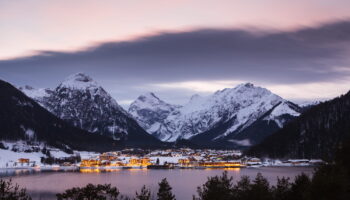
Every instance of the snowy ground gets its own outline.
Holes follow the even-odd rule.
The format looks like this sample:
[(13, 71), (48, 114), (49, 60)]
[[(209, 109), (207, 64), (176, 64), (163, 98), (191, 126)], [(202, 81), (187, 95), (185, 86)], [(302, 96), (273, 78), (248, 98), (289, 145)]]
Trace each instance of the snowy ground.
[(99, 156), (100, 154), (95, 152), (79, 151), (74, 151), (75, 154), (79, 154), (81, 158), (82, 159), (86, 159), (95, 158)]
[(165, 162), (170, 163), (178, 163), (178, 160), (181, 159), (185, 159), (188, 157), (150, 157), (152, 163), (156, 163), (156, 160), (159, 159), (159, 164), (164, 164)]
[(21, 152), (14, 152), (10, 150), (8, 150), (0, 149), (0, 168), (5, 168), (7, 163), (10, 163), (8, 164), (15, 162), (20, 158), (27, 158), (31, 160), (29, 161), (34, 161), (38, 164), (41, 164), (40, 160), (41, 158), (46, 156), (40, 152), (33, 152), (29, 153)]
[[(7, 149), (0, 149), (0, 168), (12, 167), (14, 163), (18, 161), (18, 159), (22, 158), (29, 159), (31, 162), (34, 161), (36, 165), (42, 166), (43, 164), (39, 161), (41, 161), (41, 157), (48, 157), (44, 154), (43, 154), (41, 150), (45, 147), (46, 149), (50, 151), (51, 156), (55, 158), (61, 158), (70, 157), (74, 155), (75, 154), (79, 154), (83, 160), (92, 157), (97, 156), (98, 154), (94, 152), (87, 152), (83, 151), (79, 152), (80, 151), (74, 151), (74, 154), (68, 154), (58, 149), (50, 147), (48, 147), (43, 144), (37, 143), (39, 144), (29, 145), (23, 141), (12, 142), (4, 141), (0, 141)], [(28, 153), (24, 151), (33, 150), (34, 148), (39, 149), (38, 152), (32, 152)], [(16, 148), (16, 152), (12, 150)]]

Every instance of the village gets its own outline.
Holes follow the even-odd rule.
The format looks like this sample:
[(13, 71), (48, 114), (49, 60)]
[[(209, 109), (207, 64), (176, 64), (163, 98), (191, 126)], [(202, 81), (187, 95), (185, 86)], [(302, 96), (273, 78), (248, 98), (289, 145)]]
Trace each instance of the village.
[[(20, 158), (15, 161), (12, 161), (6, 164), (5, 168), (25, 169), (52, 170), (79, 170), (83, 172), (91, 170), (135, 169), (199, 169), (222, 168), (248, 168), (271, 167), (315, 166), (324, 163), (322, 160), (314, 159), (294, 159), (282, 160), (262, 159), (242, 156), (242, 152), (237, 150), (211, 150), (213, 149), (198, 150), (184, 148), (180, 149), (156, 150), (127, 149), (120, 151), (100, 153), (87, 153), (75, 152), (74, 156), (63, 158), (58, 158), (54, 160), (57, 162), (43, 163), (31, 160), (28, 158)], [(73, 158), (80, 158), (78, 159), (71, 159)]]

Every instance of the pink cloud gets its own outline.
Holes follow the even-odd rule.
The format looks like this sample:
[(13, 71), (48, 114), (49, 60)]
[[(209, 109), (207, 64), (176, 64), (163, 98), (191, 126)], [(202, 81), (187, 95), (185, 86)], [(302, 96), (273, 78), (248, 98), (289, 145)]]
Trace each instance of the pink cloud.
[(350, 2), (345, 0), (332, 1), (316, 0), (305, 1), (301, 0), (292, 1), (270, 0), (252, 0), (248, 1), (228, 0), (217, 1), (213, 0), (177, 0), (173, 1), (155, 0), (136, 0), (120, 1), (110, 0), (102, 1), (82, 0), (70, 1), (66, 0), (54, 1), (38, 1), (34, 0), (22, 2), (8, 1), (0, 3), (0, 30), (2, 34), (0, 45), (8, 47), (0, 49), (0, 59), (29, 52), (33, 50), (48, 49), (55, 50), (74, 49), (88, 45), (93, 42), (109, 40), (125, 40), (139, 35), (150, 34), (163, 30), (170, 30), (175, 31), (203, 27), (224, 28), (244, 26), (250, 26), (280, 28), (292, 28), (302, 25), (308, 25), (318, 22), (350, 17)]

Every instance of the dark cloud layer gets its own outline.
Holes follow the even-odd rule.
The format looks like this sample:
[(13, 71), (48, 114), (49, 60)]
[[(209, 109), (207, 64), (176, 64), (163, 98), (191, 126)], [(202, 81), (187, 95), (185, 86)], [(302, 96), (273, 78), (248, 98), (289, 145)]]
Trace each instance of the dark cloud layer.
[(347, 70), (335, 70), (339, 67), (344, 68), (350, 67), (347, 59), (349, 51), (348, 47), (350, 40), (350, 21), (342, 21), (337, 23), (326, 24), (311, 28), (307, 27), (296, 31), (284, 32), (264, 32), (248, 30), (222, 30), (208, 29), (177, 33), (163, 33), (153, 36), (125, 42), (109, 42), (87, 49), (71, 53), (46, 51), (34, 56), (0, 61), (0, 77), (11, 82), (21, 85), (30, 82), (36, 85), (49, 85), (55, 84), (64, 77), (78, 71), (86, 72), (101, 79), (112, 80), (126, 87), (150, 83), (187, 81), (192, 80), (244, 80), (259, 81), (282, 84), (289, 83), (303, 83), (319, 81), (330, 81), (344, 78), (349, 75)]

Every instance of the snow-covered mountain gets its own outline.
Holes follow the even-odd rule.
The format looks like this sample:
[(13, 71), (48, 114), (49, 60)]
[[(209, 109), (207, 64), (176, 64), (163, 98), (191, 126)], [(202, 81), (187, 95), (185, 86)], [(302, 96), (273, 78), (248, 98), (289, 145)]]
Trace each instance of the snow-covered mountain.
[[(23, 143), (25, 146), (30, 147), (37, 146), (36, 149), (43, 145), (58, 148), (65, 151), (77, 150), (100, 151), (109, 151), (115, 149), (115, 141), (114, 141), (107, 137), (90, 133), (72, 126), (58, 118), (35, 102), (33, 99), (29, 98), (19, 90), (7, 82), (0, 80), (0, 125), (1, 129), (0, 134), (0, 142), (2, 145), (8, 143)], [(21, 151), (25, 149), (21, 150), (16, 147), (15, 149)], [(12, 146), (10, 150), (14, 149)]]
[(173, 105), (165, 102), (152, 93), (147, 93), (138, 97), (130, 106), (127, 113), (96, 81), (84, 74), (78, 73), (69, 77), (54, 90), (46, 89), (37, 90), (27, 86), (20, 89), (34, 99), (53, 114), (75, 126), (90, 132), (108, 136), (116, 140), (126, 140), (130, 138), (140, 143), (144, 142), (141, 138), (145, 138), (156, 143), (154, 136), (163, 141), (172, 142), (182, 139), (186, 139), (200, 145), (215, 144), (230, 146), (246, 146), (258, 143), (266, 137), (281, 128), (290, 120), (300, 115), (301, 111), (300, 107), (286, 100), (264, 88), (257, 87), (249, 83), (241, 84), (234, 88), (228, 88), (218, 91), (211, 95), (204, 97), (197, 95), (192, 96), (189, 102), (183, 106)]
[(174, 105), (169, 104), (161, 100), (153, 93), (147, 93), (140, 96), (133, 102), (131, 104), (128, 111), (138, 122), (147, 132), (152, 134), (158, 138), (160, 138), (160, 135), (158, 135), (160, 129), (168, 115), (174, 111), (180, 108), (180, 106)]
[(19, 91), (20, 90), (26, 94), (28, 96), (32, 98), (41, 98), (47, 96), (49, 96), (50, 92), (51, 94), (52, 92), (53, 91), (48, 88), (44, 89), (45, 88), (36, 89), (30, 86), (26, 85), (23, 87), (19, 87)]
[(78, 73), (70, 76), (65, 80), (56, 88), (53, 90), (46, 89), (45, 92), (27, 87), (21, 89), (28, 96), (34, 99), (53, 114), (75, 126), (93, 133), (104, 135), (112, 138), (115, 140), (139, 142), (146, 144), (150, 142), (158, 143), (157, 139), (151, 136), (139, 126), (137, 122), (109, 95), (99, 84), (90, 77), (82, 73)]
[[(209, 142), (225, 140), (233, 141), (233, 143), (240, 143), (242, 140), (249, 139), (245, 144), (249, 144), (250, 140), (255, 141), (253, 138), (244, 138), (239, 134), (250, 128), (255, 126), (257, 122), (262, 122), (276, 129), (281, 128), (286, 122), (292, 118), (300, 115), (300, 108), (296, 105), (286, 100), (264, 88), (254, 86), (252, 83), (241, 84), (234, 88), (229, 88), (218, 91), (207, 97), (201, 97), (195, 94), (188, 103), (181, 107), (176, 107), (170, 112), (169, 108), (162, 105), (170, 105), (158, 99), (158, 102), (162, 102), (162, 104), (153, 104), (146, 101), (147, 109), (145, 109), (141, 106), (131, 106), (129, 112), (137, 119), (140, 124), (147, 122), (152, 122), (149, 131), (163, 141), (171, 142), (180, 139), (189, 139), (199, 142)], [(160, 109), (164, 114), (162, 119), (153, 118)], [(149, 114), (140, 115), (144, 110), (153, 112)], [(236, 141), (234, 135), (240, 136), (240, 139)], [(267, 133), (261, 133), (265, 135), (272, 134), (268, 130)], [(132, 103), (138, 105), (139, 99)]]
[(319, 101), (306, 101), (302, 103), (300, 103), (298, 104), (300, 108), (304, 111), (306, 111), (315, 106), (323, 102), (321, 101), (317, 100)]
[(29, 97), (37, 101), (40, 105), (44, 107), (43, 103), (42, 105), (43, 99), (45, 97), (49, 97), (52, 93), (53, 95), (53, 90), (52, 90), (49, 88), (43, 88), (37, 89), (31, 86), (27, 85), (23, 86), (25, 87), (19, 87), (18, 89), (20, 90)]

